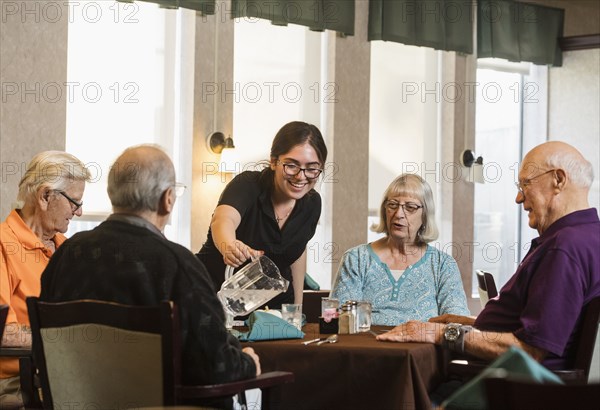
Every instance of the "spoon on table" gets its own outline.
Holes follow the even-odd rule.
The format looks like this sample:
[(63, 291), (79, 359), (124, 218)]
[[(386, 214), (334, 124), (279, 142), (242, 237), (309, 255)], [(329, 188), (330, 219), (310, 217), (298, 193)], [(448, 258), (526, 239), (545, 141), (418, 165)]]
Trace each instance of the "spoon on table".
[(336, 343), (338, 340), (338, 336), (337, 334), (333, 334), (325, 339), (316, 343), (318, 345), (320, 345), (324, 343)]

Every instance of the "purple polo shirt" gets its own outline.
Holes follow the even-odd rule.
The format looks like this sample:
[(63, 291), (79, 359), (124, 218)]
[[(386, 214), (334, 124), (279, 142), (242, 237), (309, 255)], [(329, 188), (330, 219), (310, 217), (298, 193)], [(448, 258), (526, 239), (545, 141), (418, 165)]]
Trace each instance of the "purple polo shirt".
[(512, 332), (517, 338), (530, 345), (549, 352), (542, 364), (551, 369), (562, 369), (571, 367), (574, 354), (574, 343), (580, 331), (581, 313), (584, 306), (594, 298), (600, 296), (600, 221), (595, 207), (571, 213), (557, 220), (539, 237), (533, 240), (529, 251), (515, 273), (501, 290), (499, 296), (489, 301), (475, 322), (475, 327), (481, 330), (504, 332)]

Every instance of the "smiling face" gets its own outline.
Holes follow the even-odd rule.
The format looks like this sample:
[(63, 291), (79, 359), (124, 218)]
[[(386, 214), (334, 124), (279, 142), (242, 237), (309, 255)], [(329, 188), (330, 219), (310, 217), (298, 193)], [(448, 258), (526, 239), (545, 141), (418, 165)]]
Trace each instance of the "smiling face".
[(386, 215), (386, 221), (388, 229), (388, 236), (396, 241), (406, 243), (416, 243), (417, 234), (423, 223), (423, 210), (421, 201), (415, 197), (403, 195), (396, 196), (387, 198), (385, 207)]
[[(76, 215), (81, 217), (82, 211), (82, 206), (75, 210), (76, 206), (67, 199), (60, 191), (50, 190), (48, 193), (48, 198), (43, 221), (44, 233), (49, 237), (53, 237), (57, 232), (64, 233), (67, 231), (71, 219)], [(85, 181), (71, 181), (62, 192), (76, 202), (81, 203), (85, 187)]]
[[(310, 191), (314, 186), (318, 178), (308, 179), (303, 171), (299, 171), (295, 176), (288, 174), (293, 172), (295, 167), (291, 165), (304, 169), (321, 169), (322, 165), (319, 161), (317, 153), (309, 143), (294, 146), (291, 150), (277, 158), (272, 158), (271, 163), (271, 168), (274, 172), (274, 180), (275, 194), (284, 199), (300, 199)], [(283, 168), (288, 167), (288, 173)], [(310, 177), (310, 171), (306, 171), (308, 172)]]

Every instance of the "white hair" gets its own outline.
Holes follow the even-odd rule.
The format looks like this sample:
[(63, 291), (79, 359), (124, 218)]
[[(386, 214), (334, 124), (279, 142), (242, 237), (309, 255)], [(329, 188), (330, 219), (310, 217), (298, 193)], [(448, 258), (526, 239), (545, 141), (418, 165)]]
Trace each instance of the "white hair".
[(38, 190), (42, 187), (46, 187), (51, 190), (65, 190), (72, 181), (84, 181), (88, 182), (92, 179), (90, 172), (80, 160), (71, 154), (61, 151), (45, 151), (35, 155), (29, 163), (26, 171), (19, 183), (19, 190), (15, 207), (20, 210), (27, 201), (34, 198)]
[[(153, 144), (143, 144), (127, 148), (112, 165), (109, 174), (107, 191), (113, 207), (125, 209), (136, 212), (143, 211), (157, 211), (160, 198), (167, 189), (175, 184), (175, 173), (173, 165), (169, 157), (160, 146)], [(139, 148), (152, 148), (165, 155), (151, 155), (131, 162), (124, 160), (123, 154)]]
[(588, 161), (575, 153), (562, 151), (558, 151), (545, 158), (545, 161), (548, 167), (553, 168), (559, 168), (564, 170), (568, 176), (569, 180), (576, 186), (586, 189), (589, 189), (594, 179), (592, 164)]

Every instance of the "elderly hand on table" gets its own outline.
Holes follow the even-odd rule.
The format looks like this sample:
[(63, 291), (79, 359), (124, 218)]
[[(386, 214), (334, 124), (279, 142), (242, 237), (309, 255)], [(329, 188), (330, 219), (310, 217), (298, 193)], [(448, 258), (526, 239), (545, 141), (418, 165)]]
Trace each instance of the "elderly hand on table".
[(444, 324), (418, 321), (409, 321), (396, 327), (385, 333), (377, 336), (377, 340), (383, 341), (404, 342), (415, 342), (441, 344), (444, 330)]

